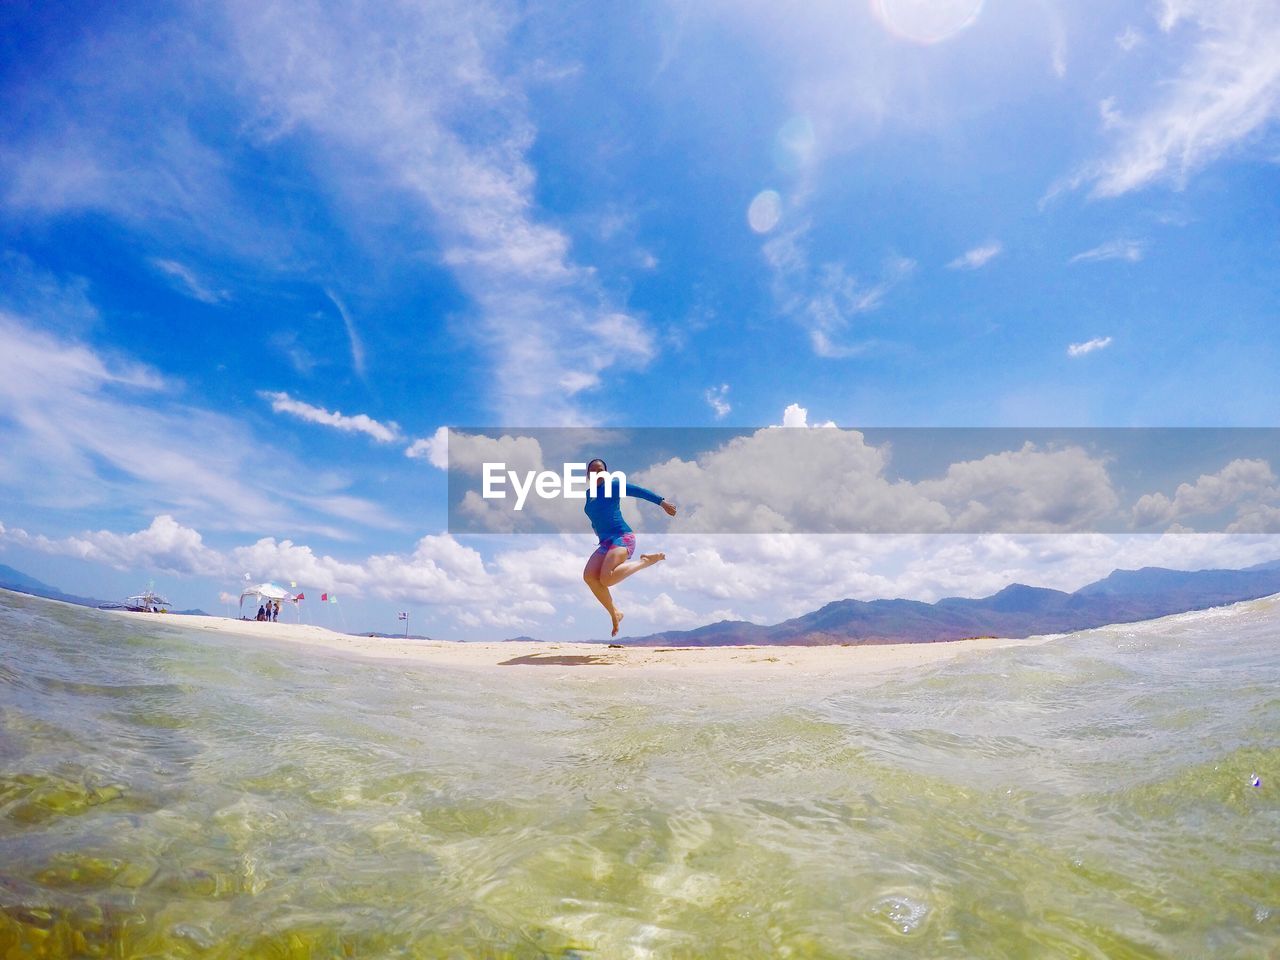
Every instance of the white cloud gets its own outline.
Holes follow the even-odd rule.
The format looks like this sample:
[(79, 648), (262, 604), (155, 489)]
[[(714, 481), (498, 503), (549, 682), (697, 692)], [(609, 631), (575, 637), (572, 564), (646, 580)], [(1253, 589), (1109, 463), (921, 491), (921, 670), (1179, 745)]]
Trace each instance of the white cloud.
[(1083, 342), (1070, 344), (1067, 349), (1068, 356), (1073, 358), (1085, 355), (1092, 352), (1106, 348), (1113, 342), (1110, 336), (1089, 339)]
[(1070, 258), (1069, 263), (1105, 261), (1110, 260), (1124, 260), (1132, 263), (1140, 261), (1144, 256), (1147, 245), (1145, 241), (1125, 239), (1116, 239), (1077, 254)]
[[(393, 249), (407, 259), (428, 255), (451, 270), (465, 301), (452, 328), (490, 365), (486, 395), (501, 418), (555, 424), (584, 422), (582, 391), (597, 388), (605, 370), (640, 368), (657, 352), (645, 318), (630, 312), (590, 266), (573, 258), (569, 234), (541, 214), (530, 152), (538, 133), (531, 120), (526, 84), (545, 81), (547, 70), (522, 70), (510, 51), (519, 16), (503, 2), (448, 0), (426, 5), (231, 0), (207, 9), (179, 7), (148, 31), (106, 27), (40, 69), (31, 100), (42, 104), (39, 122), (23, 138), (0, 145), (0, 197), (9, 208), (37, 215), (98, 210), (166, 243), (232, 257), (296, 279), (301, 273), (330, 293), (348, 339), (353, 369), (363, 379), (370, 365), (357, 314), (345, 293), (369, 289), (370, 273), (330, 238), (336, 233), (379, 262)], [(290, 157), (302, 159), (337, 223), (328, 234), (300, 229), (296, 216), (244, 186), (235, 160), (244, 150), (270, 152), (287, 138)], [(216, 112), (237, 141), (232, 155), (222, 151), (200, 118)], [(182, 267), (205, 294), (220, 292)]]
[(11, 542), (46, 553), (67, 556), (107, 565), (119, 570), (139, 570), (182, 575), (211, 576), (227, 576), (229, 569), (226, 559), (216, 551), (205, 546), (201, 534), (178, 523), (170, 515), (156, 516), (147, 529), (128, 534), (119, 534), (104, 530), (56, 539), (30, 534), (20, 528), (7, 530), (0, 526), (0, 536)]
[(654, 354), (654, 344), (642, 320), (611, 303), (593, 270), (572, 260), (568, 235), (538, 217), (534, 171), (526, 155), (536, 136), (519, 79), (504, 75), (499, 66), (514, 20), (485, 4), (445, 3), (426, 8), (382, 6), (375, 15), (316, 3), (232, 3), (229, 16), (246, 86), (262, 106), (265, 130), (315, 136), (344, 190), (371, 189), (400, 197), (435, 232), (443, 258), (470, 299), (475, 339), (492, 357), (492, 398), (502, 416), (552, 423), (579, 423), (583, 418), (573, 394), (596, 387), (603, 370), (644, 365)]
[[(784, 409), (782, 426), (789, 428), (805, 428), (809, 426), (807, 421), (808, 410), (797, 403), (791, 403)], [(829, 428), (837, 425), (829, 420), (816, 426)]]
[[(1224, 155), (1248, 143), (1280, 116), (1280, 6), (1270, 0), (1163, 0), (1158, 27), (1169, 45), (1189, 41), (1190, 49), (1176, 77), (1152, 78), (1153, 101), (1124, 129), (1109, 155), (1087, 166), (1071, 179), (1071, 187), (1091, 183), (1094, 196), (1117, 196), (1164, 180), (1181, 187), (1191, 174)], [(1116, 40), (1126, 51), (1138, 42), (1139, 35), (1129, 28)]]
[(362, 379), (366, 377), (366, 360), (364, 346), (353, 320), (344, 303), (330, 290), (325, 289), (326, 295), (336, 308), (342, 320), (347, 335), (352, 358), (352, 367), (356, 374)]
[(1143, 36), (1131, 25), (1125, 28), (1115, 39), (1118, 46), (1126, 53), (1130, 51), (1143, 42)]
[(1235, 507), (1239, 518), (1229, 530), (1244, 532), (1264, 532), (1272, 529), (1270, 522), (1276, 510), (1266, 502), (1280, 500), (1280, 488), (1269, 464), (1265, 460), (1249, 459), (1235, 459), (1217, 473), (1201, 475), (1194, 483), (1181, 483), (1171, 498), (1160, 492), (1143, 495), (1135, 504), (1132, 511), (1134, 525), (1138, 527), (1165, 526), (1192, 516), (1208, 514)]
[(334, 592), (358, 593), (368, 585), (368, 575), (362, 564), (339, 561), (327, 555), (317, 556), (310, 547), (296, 544), (287, 539), (263, 538), (252, 544), (235, 548), (229, 553), (228, 570), (240, 570), (250, 573), (253, 580), (269, 580), (298, 583), (308, 587)]
[(700, 614), (676, 602), (665, 590), (642, 603), (630, 604), (625, 611), (631, 620), (630, 626), (634, 629), (635, 621), (641, 621), (650, 625), (653, 630), (664, 630), (689, 628), (722, 619), (736, 619), (732, 615), (724, 616), (729, 611), (719, 611), (710, 615)]
[(1002, 244), (998, 242), (991, 242), (968, 251), (947, 264), (950, 269), (960, 269), (975, 270), (984, 266), (1001, 253), (1003, 249)]
[(1028, 441), (1017, 451), (1005, 451), (950, 465), (943, 478), (915, 483), (915, 491), (946, 508), (951, 531), (1007, 530), (1021, 532), (1085, 530), (1109, 517), (1119, 504), (1104, 462), (1094, 458), (1078, 447), (1040, 450)]
[(889, 292), (910, 277), (917, 265), (913, 259), (894, 255), (887, 258), (882, 265), (880, 278), (871, 285), (864, 284), (849, 274), (842, 263), (828, 262), (815, 270), (810, 264), (804, 238), (808, 224), (781, 234), (763, 245), (762, 254), (771, 271), (772, 291), (781, 311), (808, 330), (815, 355), (832, 358), (855, 356), (869, 348), (873, 342), (865, 340), (850, 344), (839, 340), (855, 317), (878, 309)]
[[(107, 501), (117, 508), (163, 509), (176, 515), (252, 528), (286, 521), (299, 529), (344, 534), (315, 516), (329, 503), (349, 514), (357, 505), (363, 517), (385, 528), (397, 524), (373, 503), (344, 495), (342, 478), (335, 474), (313, 475), (282, 451), (262, 459), (245, 425), (225, 416), (175, 401), (177, 388), (147, 366), (93, 348), (79, 340), (55, 336), (0, 311), (0, 422), (6, 426), (5, 456), (0, 459), (0, 486), (37, 505), (76, 510)], [(31, 477), (44, 478), (34, 486)]]
[(707, 402), (711, 407), (716, 419), (722, 419), (733, 409), (727, 399), (729, 388), (728, 384), (722, 384), (718, 387), (708, 388), (704, 395)]
[(270, 401), (274, 412), (287, 414), (310, 423), (332, 427), (340, 431), (363, 433), (381, 443), (392, 443), (403, 438), (399, 427), (395, 422), (382, 423), (363, 414), (349, 416), (336, 411), (331, 411), (297, 400), (282, 392), (259, 391), (260, 396)]
[(449, 465), (448, 437), (449, 433), (447, 426), (440, 426), (431, 437), (416, 439), (405, 451), (406, 456), (413, 459), (425, 459), (439, 469), (447, 470)]
[[(1027, 442), (1020, 448), (948, 465), (943, 476), (913, 482), (888, 477), (891, 443), (870, 444), (861, 431), (829, 429), (763, 429), (728, 441), (689, 460), (675, 457), (636, 473), (637, 482), (675, 498), (681, 509), (679, 527), (682, 531), (760, 533), (869, 531), (882, 533), (1007, 530), (1020, 532), (1088, 529), (1111, 516), (1119, 505), (1104, 463), (1076, 447), (1042, 450)], [(784, 427), (807, 427), (807, 410), (794, 404), (784, 413)]]
[(213, 289), (199, 277), (188, 267), (174, 260), (160, 259), (153, 259), (152, 264), (173, 280), (178, 289), (194, 299), (209, 304), (216, 304), (230, 299), (229, 291)]
[(1108, 97), (1099, 102), (1099, 113), (1104, 129), (1111, 129), (1122, 127), (1125, 121), (1123, 116), (1116, 106), (1116, 97)]
[[(669, 559), (615, 591), (635, 634), (647, 630), (679, 629), (730, 618), (769, 623), (814, 610), (833, 599), (899, 597), (930, 601), (946, 596), (984, 596), (1016, 581), (1071, 591), (1116, 569), (1160, 565), (1181, 569), (1243, 566), (1276, 558), (1275, 536), (1179, 535), (1114, 537), (1100, 534), (1042, 535), (825, 535), (764, 534), (743, 536), (696, 535), (666, 538), (643, 534), (647, 547), (664, 549)], [(220, 553), (205, 546), (199, 533), (162, 516), (134, 535), (100, 531), (55, 540), (0, 524), (0, 543), (113, 565), (123, 569), (220, 578), (238, 592), (245, 572), (254, 580), (295, 581), (313, 602), (321, 590), (373, 601), (433, 608), (434, 614), (491, 640), (495, 629), (563, 635), (562, 625), (581, 621), (580, 635), (602, 637), (608, 621), (579, 579), (590, 545), (587, 536), (517, 536), (485, 562), (480, 552), (444, 534), (422, 537), (410, 552), (381, 554), (354, 561), (317, 553), (304, 544), (268, 538)], [(1274, 532), (1278, 511), (1250, 513), (1250, 521)]]
[(1280, 533), (1280, 506), (1255, 503), (1240, 506), (1234, 521), (1227, 526), (1227, 533), (1247, 533), (1275, 534)]
[(529, 496), (520, 512), (513, 511), (514, 494), (509, 481), (501, 487), (507, 499), (486, 499), (481, 496), (482, 472), (484, 464), (503, 464), (501, 469), (522, 474), (539, 473), (549, 469), (557, 473), (562, 470), (564, 460), (545, 460), (541, 442), (535, 437), (509, 435), (493, 436), (465, 434), (455, 430), (450, 432), (447, 468), (463, 478), (468, 487), (460, 503), (453, 508), (456, 518), (465, 524), (465, 528), (474, 532), (521, 533), (537, 530), (576, 530), (583, 524), (582, 503), (564, 498), (545, 499), (537, 496)]

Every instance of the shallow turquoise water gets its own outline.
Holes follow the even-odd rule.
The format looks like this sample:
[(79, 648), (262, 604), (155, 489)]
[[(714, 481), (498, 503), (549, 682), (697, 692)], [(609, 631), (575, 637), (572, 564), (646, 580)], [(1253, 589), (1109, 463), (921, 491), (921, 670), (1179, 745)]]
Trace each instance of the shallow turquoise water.
[(1280, 957), (1280, 603), (1269, 600), (964, 657), (917, 671), (836, 683), (785, 672), (745, 677), (638, 677), (579, 668), (514, 667), (501, 675), (360, 661), (298, 647), (184, 632), (171, 621), (127, 620), (0, 592), (0, 956), (252, 957)]

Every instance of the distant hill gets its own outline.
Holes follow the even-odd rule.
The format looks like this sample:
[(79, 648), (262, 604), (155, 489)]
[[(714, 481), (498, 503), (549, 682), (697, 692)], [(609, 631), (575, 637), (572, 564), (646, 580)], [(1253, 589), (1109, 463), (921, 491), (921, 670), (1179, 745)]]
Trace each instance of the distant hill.
[(1072, 593), (1014, 583), (988, 597), (977, 599), (951, 597), (931, 603), (902, 599), (834, 601), (813, 612), (767, 627), (742, 621), (724, 621), (690, 630), (662, 632), (628, 640), (626, 644), (641, 646), (804, 645), (861, 644), (945, 641), (984, 636), (1018, 638), (1041, 634), (1069, 632), (1114, 623), (1132, 622), (1247, 600), (1280, 593), (1280, 559), (1241, 570), (1179, 571), (1155, 567), (1117, 571)]
[[(36, 596), (89, 607), (98, 607), (105, 602), (97, 599), (68, 594), (55, 587), (48, 585), (13, 568), (0, 564), (0, 588)], [(173, 610), (167, 612), (173, 615), (186, 615), (209, 616), (205, 611), (197, 608), (177, 611)]]
[(96, 599), (67, 594), (55, 587), (48, 585), (13, 568), (0, 564), (0, 588), (84, 606), (96, 607), (103, 602)]

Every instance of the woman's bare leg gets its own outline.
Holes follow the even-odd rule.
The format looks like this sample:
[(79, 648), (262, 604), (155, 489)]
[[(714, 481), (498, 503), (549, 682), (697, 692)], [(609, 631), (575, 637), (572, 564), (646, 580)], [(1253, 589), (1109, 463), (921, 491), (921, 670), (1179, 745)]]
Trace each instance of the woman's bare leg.
[(583, 578), (593, 594), (610, 615), (612, 622), (612, 631), (611, 636), (616, 636), (623, 615), (616, 608), (609, 590), (600, 580), (600, 575), (606, 557), (596, 552), (588, 561), (583, 573)]
[(612, 549), (606, 557), (600, 573), (600, 581), (604, 586), (609, 587), (613, 586), (640, 570), (653, 565), (666, 558), (664, 553), (642, 554), (639, 559), (625, 560), (626, 552), (624, 548), (619, 547)]

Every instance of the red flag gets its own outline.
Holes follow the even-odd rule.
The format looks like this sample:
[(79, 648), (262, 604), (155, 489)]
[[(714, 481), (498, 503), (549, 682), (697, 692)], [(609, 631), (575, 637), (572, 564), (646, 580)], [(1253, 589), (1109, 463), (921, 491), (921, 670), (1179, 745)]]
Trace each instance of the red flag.
[(328, 597), (327, 593), (322, 593), (321, 598), (320, 597), (321, 602), (327, 602), (328, 598)]
[(305, 599), (305, 595), (303, 593), (299, 593), (295, 599), (298, 601), (301, 601)]

